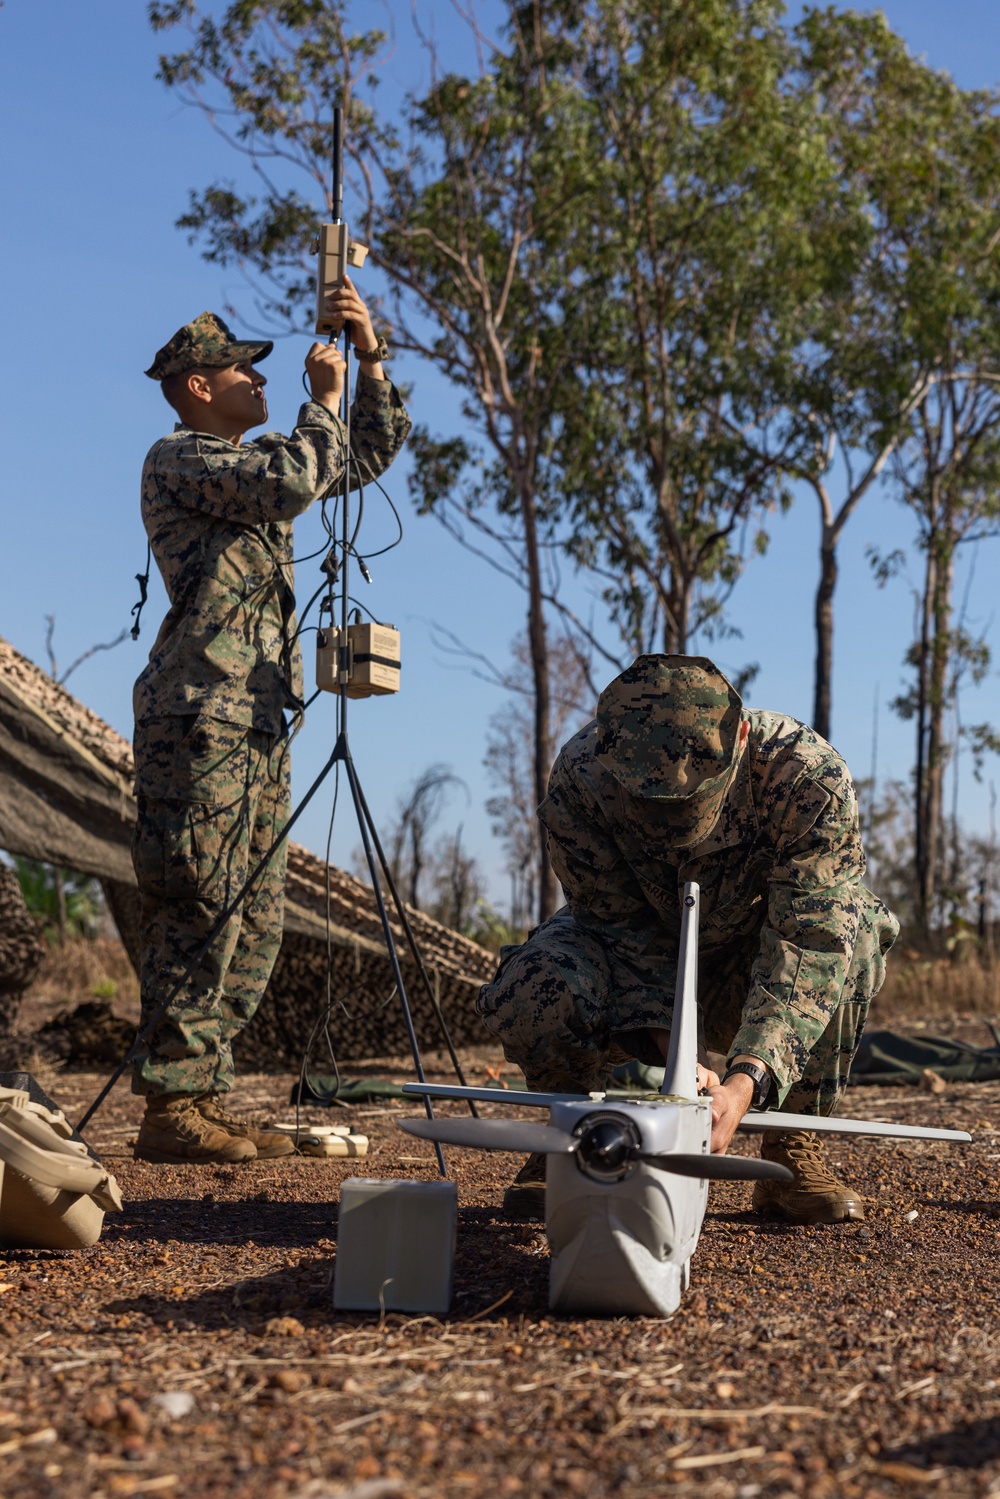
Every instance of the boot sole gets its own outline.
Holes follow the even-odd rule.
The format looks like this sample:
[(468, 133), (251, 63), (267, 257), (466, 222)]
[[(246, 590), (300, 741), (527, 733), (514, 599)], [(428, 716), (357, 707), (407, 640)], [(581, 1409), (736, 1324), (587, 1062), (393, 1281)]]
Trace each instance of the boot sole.
[(133, 1150), (133, 1159), (156, 1164), (185, 1165), (204, 1165), (243, 1164), (257, 1158), (256, 1150), (251, 1154), (232, 1155), (220, 1152), (209, 1153), (195, 1157), (190, 1155), (181, 1155), (150, 1147), (135, 1146)]
[(256, 1147), (258, 1159), (267, 1160), (287, 1157), (295, 1154), (295, 1146), (290, 1138), (282, 1138), (279, 1145), (274, 1147)]
[(545, 1188), (537, 1188), (532, 1191), (515, 1188), (508, 1188), (503, 1197), (503, 1210), (506, 1217), (515, 1221), (526, 1222), (545, 1222)]
[(760, 1217), (772, 1221), (781, 1221), (801, 1226), (830, 1225), (843, 1222), (866, 1222), (864, 1207), (860, 1202), (845, 1204), (846, 1210), (833, 1217), (829, 1214), (813, 1215), (797, 1214), (774, 1203), (754, 1204), (753, 1209)]

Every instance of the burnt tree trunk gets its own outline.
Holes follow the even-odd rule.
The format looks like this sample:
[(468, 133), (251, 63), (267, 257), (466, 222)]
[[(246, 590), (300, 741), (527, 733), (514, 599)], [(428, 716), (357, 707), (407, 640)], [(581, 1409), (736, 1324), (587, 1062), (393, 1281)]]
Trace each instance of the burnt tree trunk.
[(838, 576), (838, 568), (836, 554), (836, 537), (831, 527), (824, 523), (822, 535), (820, 557), (821, 567), (815, 602), (815, 622), (816, 642), (813, 727), (818, 735), (829, 741), (832, 729), (833, 602)]

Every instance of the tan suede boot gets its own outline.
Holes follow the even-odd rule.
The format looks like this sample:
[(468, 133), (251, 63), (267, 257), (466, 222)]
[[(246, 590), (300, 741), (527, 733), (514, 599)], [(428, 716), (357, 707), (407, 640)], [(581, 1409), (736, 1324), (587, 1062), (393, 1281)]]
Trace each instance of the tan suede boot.
[(294, 1153), (295, 1147), (291, 1137), (253, 1125), (250, 1121), (240, 1119), (231, 1115), (222, 1105), (220, 1095), (210, 1093), (197, 1098), (197, 1107), (203, 1118), (211, 1125), (225, 1132), (234, 1139), (250, 1140), (255, 1148), (257, 1157), (261, 1159), (273, 1159)]
[(865, 1211), (859, 1195), (836, 1179), (824, 1160), (821, 1141), (815, 1133), (768, 1131), (762, 1134), (761, 1158), (784, 1165), (793, 1173), (795, 1180), (789, 1183), (760, 1181), (755, 1184), (752, 1202), (753, 1208), (764, 1216), (806, 1225), (865, 1220)]
[(165, 1164), (219, 1164), (244, 1162), (256, 1158), (257, 1152), (252, 1140), (237, 1137), (204, 1117), (199, 1108), (198, 1095), (175, 1093), (149, 1096), (134, 1150), (135, 1159)]
[(529, 1156), (509, 1187), (505, 1191), (502, 1208), (508, 1217), (519, 1221), (542, 1222), (545, 1218), (546, 1156), (534, 1153)]

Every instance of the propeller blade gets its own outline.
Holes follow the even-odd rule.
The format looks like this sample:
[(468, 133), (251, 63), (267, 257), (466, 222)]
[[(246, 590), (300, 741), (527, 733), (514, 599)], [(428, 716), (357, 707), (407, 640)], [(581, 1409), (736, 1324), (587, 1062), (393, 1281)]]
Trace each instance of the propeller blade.
[(566, 1132), (528, 1121), (461, 1117), (457, 1118), (409, 1118), (396, 1121), (400, 1128), (413, 1135), (440, 1143), (481, 1149), (544, 1154), (574, 1152), (580, 1141)]
[(636, 1152), (634, 1157), (652, 1164), (669, 1173), (709, 1180), (736, 1181), (755, 1181), (760, 1180), (793, 1181), (793, 1173), (778, 1163), (748, 1157), (704, 1154), (667, 1153), (658, 1155)]

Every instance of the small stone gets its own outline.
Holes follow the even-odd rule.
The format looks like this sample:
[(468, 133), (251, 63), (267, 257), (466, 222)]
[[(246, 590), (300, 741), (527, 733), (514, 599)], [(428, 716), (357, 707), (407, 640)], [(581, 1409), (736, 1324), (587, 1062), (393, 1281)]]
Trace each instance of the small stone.
[(937, 1095), (944, 1093), (947, 1089), (947, 1083), (941, 1076), (929, 1068), (924, 1068), (920, 1076), (919, 1085), (922, 1091)]
[(118, 1413), (116, 1405), (107, 1395), (97, 1398), (86, 1407), (82, 1413), (84, 1421), (93, 1428), (99, 1429), (109, 1426), (117, 1417)]
[(195, 1398), (190, 1392), (182, 1391), (166, 1391), (153, 1396), (151, 1403), (159, 1408), (172, 1420), (179, 1420), (189, 1415), (195, 1408)]
[(305, 1329), (303, 1325), (297, 1318), (290, 1316), (270, 1318), (265, 1324), (264, 1333), (265, 1338), (296, 1337), (304, 1335)]
[(904, 1220), (912, 1223), (917, 1219), (919, 1215), (917, 1210), (913, 1209), (904, 1214)]
[(271, 1386), (290, 1394), (296, 1393), (309, 1383), (309, 1376), (303, 1372), (283, 1368), (272, 1373), (269, 1380)]
[(144, 1435), (148, 1430), (150, 1421), (133, 1398), (122, 1398), (117, 1405), (117, 1414), (128, 1432), (140, 1436)]

